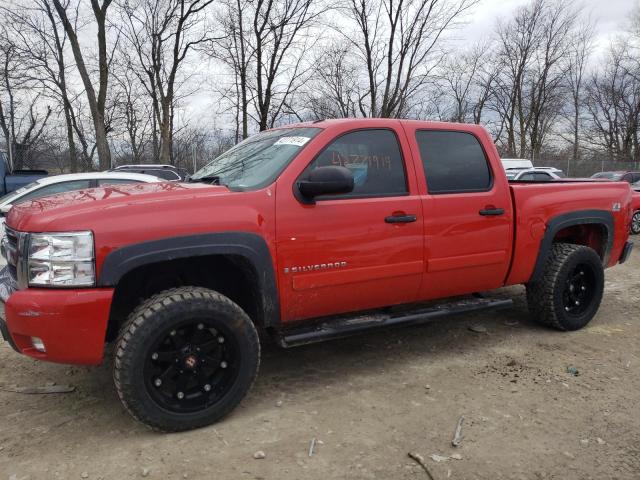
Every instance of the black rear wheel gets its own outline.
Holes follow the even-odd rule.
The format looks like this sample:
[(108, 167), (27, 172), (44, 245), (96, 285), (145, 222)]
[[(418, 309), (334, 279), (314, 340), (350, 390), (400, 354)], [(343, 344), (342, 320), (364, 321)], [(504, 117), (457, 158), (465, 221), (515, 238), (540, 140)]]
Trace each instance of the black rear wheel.
[(529, 309), (537, 322), (562, 330), (576, 330), (585, 326), (595, 315), (601, 302), (604, 288), (604, 269), (599, 255), (591, 248), (579, 245), (560, 243), (554, 245), (545, 265), (542, 277), (538, 280), (527, 285), (527, 298)]
[(115, 384), (122, 402), (134, 417), (153, 428), (165, 431), (188, 430), (213, 423), (231, 411), (245, 396), (257, 373), (260, 355), (258, 336), (253, 323), (240, 307), (219, 293), (199, 287), (185, 287), (166, 291), (152, 297), (138, 307), (131, 315), (122, 330), (117, 343), (114, 371)]

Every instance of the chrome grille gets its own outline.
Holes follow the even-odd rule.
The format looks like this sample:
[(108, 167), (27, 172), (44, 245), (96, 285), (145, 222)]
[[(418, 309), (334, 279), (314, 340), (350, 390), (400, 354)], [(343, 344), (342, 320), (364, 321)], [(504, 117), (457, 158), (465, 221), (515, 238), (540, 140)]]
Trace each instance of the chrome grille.
[(19, 237), (17, 232), (5, 226), (5, 236), (3, 239), (3, 243), (4, 253), (7, 260), (8, 264), (14, 267), (17, 265), (18, 257), (18, 239)]
[(10, 228), (5, 225), (5, 235), (2, 240), (2, 255), (6, 258), (9, 272), (13, 280), (17, 282), (17, 272), (20, 262), (21, 233)]

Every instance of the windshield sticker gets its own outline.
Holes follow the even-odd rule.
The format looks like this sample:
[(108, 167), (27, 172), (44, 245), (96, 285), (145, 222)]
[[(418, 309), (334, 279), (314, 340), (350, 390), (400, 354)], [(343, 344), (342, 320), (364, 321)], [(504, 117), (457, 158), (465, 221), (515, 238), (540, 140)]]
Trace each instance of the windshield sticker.
[(302, 146), (306, 144), (310, 139), (309, 137), (297, 136), (290, 136), (286, 137), (282, 137), (273, 144), (275, 145), (287, 145)]

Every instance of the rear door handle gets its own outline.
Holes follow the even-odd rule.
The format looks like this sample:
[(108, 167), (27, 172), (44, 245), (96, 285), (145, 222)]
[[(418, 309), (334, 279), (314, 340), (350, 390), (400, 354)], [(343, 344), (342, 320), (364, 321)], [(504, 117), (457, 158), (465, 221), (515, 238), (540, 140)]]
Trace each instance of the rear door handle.
[(414, 215), (393, 215), (385, 218), (385, 222), (388, 223), (411, 223), (416, 221), (417, 217)]
[(503, 215), (504, 213), (504, 209), (502, 208), (487, 208), (479, 210), (479, 214), (482, 216), (496, 216)]

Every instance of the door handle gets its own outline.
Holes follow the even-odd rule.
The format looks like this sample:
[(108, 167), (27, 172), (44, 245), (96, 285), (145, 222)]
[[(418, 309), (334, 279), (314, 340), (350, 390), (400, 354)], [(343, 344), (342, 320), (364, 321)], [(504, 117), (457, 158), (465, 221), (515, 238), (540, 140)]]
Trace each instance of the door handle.
[(478, 213), (482, 216), (497, 216), (502, 215), (505, 213), (503, 208), (499, 208), (491, 207), (489, 208), (481, 209)]
[(388, 216), (385, 218), (385, 222), (388, 223), (411, 223), (416, 221), (417, 219), (418, 218), (414, 215), (391, 215), (393, 216)]

